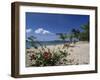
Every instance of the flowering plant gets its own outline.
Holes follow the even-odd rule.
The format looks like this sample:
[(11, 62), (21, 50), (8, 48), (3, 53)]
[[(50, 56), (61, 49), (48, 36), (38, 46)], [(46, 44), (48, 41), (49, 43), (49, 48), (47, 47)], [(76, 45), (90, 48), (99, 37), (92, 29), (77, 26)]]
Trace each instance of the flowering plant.
[[(68, 52), (68, 48), (70, 47), (66, 46), (68, 47), (63, 46), (62, 48), (60, 47), (59, 47), (56, 49), (50, 50), (52, 49), (45, 47), (44, 49), (43, 47), (40, 49), (37, 50), (39, 51), (35, 50), (33, 51), (29, 57), (30, 62), (30, 66), (55, 66), (62, 65), (66, 65), (70, 63), (71, 64), (73, 60), (67, 59), (67, 56), (71, 54)], [(31, 52), (26, 52), (29, 53)]]

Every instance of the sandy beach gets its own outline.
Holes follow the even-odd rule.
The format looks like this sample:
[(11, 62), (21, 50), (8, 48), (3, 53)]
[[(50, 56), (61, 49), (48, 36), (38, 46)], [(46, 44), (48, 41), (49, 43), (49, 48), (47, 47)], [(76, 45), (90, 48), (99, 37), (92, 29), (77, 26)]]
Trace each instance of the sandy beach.
[[(63, 51), (64, 50), (67, 50), (69, 54), (66, 58), (73, 61), (70, 63), (73, 65), (87, 64), (89, 64), (89, 43), (88, 42), (84, 42), (80, 41), (80, 42), (75, 43), (77, 44), (69, 44), (71, 45), (67, 48), (64, 48), (63, 50), (64, 45), (65, 44), (53, 45), (46, 46), (45, 51), (48, 51), (49, 48), (52, 54), (53, 51), (57, 51), (59, 49)], [(26, 55), (26, 66), (29, 66), (31, 64), (29, 59), (31, 59), (28, 57), (36, 52), (39, 52), (41, 50), (42, 52), (41, 47), (39, 47), (38, 50), (37, 50), (33, 48), (27, 49), (26, 52), (27, 50)]]
[(74, 65), (75, 63), (80, 64), (89, 64), (89, 43), (85, 42), (79, 42), (75, 44), (75, 47), (71, 48), (69, 48), (73, 50), (74, 51), (70, 53), (72, 54), (68, 57), (74, 59)]

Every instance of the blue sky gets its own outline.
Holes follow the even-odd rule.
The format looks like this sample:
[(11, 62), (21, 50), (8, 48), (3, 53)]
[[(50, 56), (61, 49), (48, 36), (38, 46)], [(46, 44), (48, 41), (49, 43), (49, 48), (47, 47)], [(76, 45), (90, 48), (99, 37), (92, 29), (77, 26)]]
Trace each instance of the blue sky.
[(89, 22), (89, 16), (87, 15), (79, 15), (63, 14), (59, 14), (43, 13), (38, 13), (26, 12), (26, 36), (28, 37), (32, 35), (38, 38), (37, 39), (37, 40), (44, 41), (57, 40), (58, 38), (58, 36), (56, 36), (56, 33), (70, 33), (73, 28), (78, 29), (81, 31), (80, 25), (81, 26)]

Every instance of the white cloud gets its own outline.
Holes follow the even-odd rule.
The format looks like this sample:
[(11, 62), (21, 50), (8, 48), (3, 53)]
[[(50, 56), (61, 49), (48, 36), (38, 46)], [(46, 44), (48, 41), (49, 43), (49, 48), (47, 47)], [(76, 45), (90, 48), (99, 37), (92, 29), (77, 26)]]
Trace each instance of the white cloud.
[(46, 30), (45, 31), (44, 29), (43, 34), (50, 34), (50, 32)]
[(53, 34), (51, 32), (42, 28), (37, 28), (39, 29), (35, 30), (35, 33), (38, 34)]
[(26, 33), (28, 33), (32, 32), (32, 29), (30, 28), (28, 29), (26, 29)]
[(42, 33), (43, 32), (43, 28), (39, 28), (35, 30), (35, 33), (39, 34), (37, 33)]

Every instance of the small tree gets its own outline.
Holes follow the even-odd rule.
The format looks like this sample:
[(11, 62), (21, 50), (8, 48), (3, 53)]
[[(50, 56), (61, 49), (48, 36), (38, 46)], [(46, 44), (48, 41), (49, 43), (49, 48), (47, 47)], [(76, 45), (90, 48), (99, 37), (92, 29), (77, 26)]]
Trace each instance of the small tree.
[(35, 40), (36, 42), (36, 37), (32, 36), (29, 36), (31, 37), (27, 37), (29, 38), (25, 41), (29, 43), (29, 45), (35, 48), (37, 48), (36, 44)]

